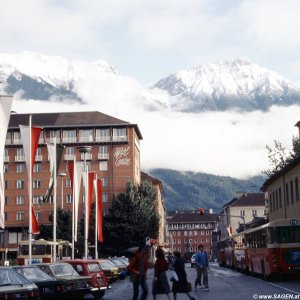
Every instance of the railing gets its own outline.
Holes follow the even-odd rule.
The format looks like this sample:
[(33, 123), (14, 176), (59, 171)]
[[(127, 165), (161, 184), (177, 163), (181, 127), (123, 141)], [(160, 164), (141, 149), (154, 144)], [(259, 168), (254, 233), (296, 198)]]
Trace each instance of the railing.
[(87, 136), (79, 136), (78, 141), (79, 142), (93, 142), (94, 140), (93, 136), (85, 137)]
[(20, 139), (13, 139), (13, 140), (12, 144), (19, 145), (17, 144), (22, 144), (22, 140)]
[(62, 140), (63, 143), (76, 143), (77, 142), (77, 138), (75, 137), (63, 137)]
[(22, 156), (15, 156), (15, 162), (24, 162), (25, 160), (25, 156), (24, 155)]
[(113, 136), (113, 142), (127, 141), (127, 136)]
[(81, 160), (85, 160), (84, 159), (88, 160), (92, 160), (92, 154), (90, 153), (81, 153)]
[(74, 154), (65, 154), (64, 156), (64, 160), (69, 161), (74, 159)]
[(43, 156), (41, 155), (36, 155), (35, 157), (35, 161), (42, 161)]
[(95, 139), (96, 142), (110, 142), (111, 141), (111, 137), (109, 136), (96, 136)]
[(109, 158), (109, 153), (98, 153), (98, 159), (101, 160), (108, 160)]
[(55, 143), (55, 139), (56, 139), (56, 143), (60, 143), (61, 142), (61, 138), (59, 137), (49, 137), (51, 138), (47, 138), (46, 141), (48, 143)]

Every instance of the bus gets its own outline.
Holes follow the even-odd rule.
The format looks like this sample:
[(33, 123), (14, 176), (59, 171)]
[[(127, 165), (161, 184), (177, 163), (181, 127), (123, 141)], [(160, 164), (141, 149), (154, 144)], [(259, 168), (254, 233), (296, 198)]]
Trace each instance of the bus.
[[(54, 243), (53, 241), (49, 241), (42, 239), (37, 240), (32, 240), (32, 259), (31, 264), (38, 263), (45, 263), (53, 261)], [(70, 241), (59, 240), (56, 242), (57, 252), (56, 250), (57, 256), (57, 260), (70, 259), (71, 257), (71, 251), (72, 247)], [(29, 259), (29, 240), (20, 242), (18, 247), (17, 264), (20, 265), (25, 265), (30, 264)]]
[(228, 267), (232, 267), (241, 271), (249, 272), (253, 274), (259, 274), (266, 279), (274, 275), (288, 274), (295, 275), (300, 275), (300, 217), (293, 219), (286, 219), (276, 220), (257, 227), (248, 229), (242, 232), (235, 234), (228, 238), (219, 241), (218, 247), (219, 257), (223, 257), (223, 261), (219, 259), (219, 263)]

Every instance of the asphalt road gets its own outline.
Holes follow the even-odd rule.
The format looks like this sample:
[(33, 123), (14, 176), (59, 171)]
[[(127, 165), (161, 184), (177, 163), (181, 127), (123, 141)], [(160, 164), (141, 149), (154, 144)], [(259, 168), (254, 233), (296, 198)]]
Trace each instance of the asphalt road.
[[(197, 291), (193, 291), (192, 294), (196, 299), (215, 300), (236, 300), (243, 299), (247, 300), (254, 299), (300, 299), (300, 279), (277, 282), (271, 281), (273, 282), (264, 281), (257, 277), (250, 276), (234, 271), (225, 268), (219, 267), (217, 263), (211, 263), (208, 274), (209, 274), (209, 292), (207, 292), (203, 289), (198, 289)], [(113, 283), (112, 284), (112, 289), (107, 291), (102, 300), (132, 300), (132, 286), (128, 277), (124, 280), (119, 280)], [(186, 263), (186, 270), (188, 275), (188, 279), (193, 285), (196, 275), (196, 270)], [(148, 299), (152, 299), (152, 291), (151, 291), (153, 275), (153, 268), (148, 271), (147, 281), (149, 289)], [(189, 299), (185, 294), (184, 294), (178, 294), (177, 300)], [(167, 299), (166, 295), (158, 295), (156, 300), (163, 299)]]

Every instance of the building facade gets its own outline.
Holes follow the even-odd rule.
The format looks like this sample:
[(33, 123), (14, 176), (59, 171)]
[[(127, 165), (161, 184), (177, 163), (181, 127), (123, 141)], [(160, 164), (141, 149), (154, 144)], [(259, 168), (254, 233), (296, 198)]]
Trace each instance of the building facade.
[(267, 210), (265, 204), (265, 197), (264, 193), (239, 193), (237, 196), (223, 206), (223, 213), (221, 228), (221, 237), (224, 238), (231, 234), (237, 233), (237, 230), (240, 226), (250, 222), (256, 217), (267, 217)]
[(199, 244), (203, 244), (206, 252), (212, 257), (212, 240), (213, 232), (217, 230), (217, 224), (219, 220), (218, 215), (206, 213), (202, 215), (198, 212), (193, 211), (189, 212), (184, 211), (182, 212), (177, 212), (168, 220), (167, 229), (167, 237), (170, 251), (176, 251), (180, 252), (182, 256), (186, 258), (190, 258), (193, 253), (197, 252)]
[[(73, 160), (75, 155), (77, 161), (86, 160), (87, 169), (96, 173), (98, 178), (102, 178), (103, 190), (103, 209), (104, 215), (108, 212), (115, 194), (126, 190), (126, 182), (131, 181), (136, 184), (140, 184), (140, 141), (142, 137), (138, 126), (98, 112), (77, 112), (73, 113), (52, 113), (32, 114), (32, 124), (43, 127), (36, 155), (32, 180), (33, 184), (33, 202), (39, 224), (50, 224), (49, 215), (53, 210), (53, 203), (41, 204), (40, 199), (45, 194), (48, 187), (50, 176), (50, 168), (47, 144), (55, 142), (65, 146), (64, 152), (58, 173), (57, 186), (57, 206), (67, 210), (72, 210), (72, 192), (70, 179), (68, 175), (67, 162)], [(0, 235), (1, 249), (6, 249), (10, 252), (16, 252), (17, 242), (28, 238), (28, 221), (29, 213), (28, 190), (27, 186), (28, 180), (20, 132), (19, 125), (29, 125), (29, 114), (12, 114), (10, 120), (6, 139), (4, 163), (5, 195), (5, 220), (6, 228)], [(91, 146), (91, 151), (85, 155), (79, 151), (79, 146)], [(79, 206), (79, 215), (83, 214), (83, 199)]]

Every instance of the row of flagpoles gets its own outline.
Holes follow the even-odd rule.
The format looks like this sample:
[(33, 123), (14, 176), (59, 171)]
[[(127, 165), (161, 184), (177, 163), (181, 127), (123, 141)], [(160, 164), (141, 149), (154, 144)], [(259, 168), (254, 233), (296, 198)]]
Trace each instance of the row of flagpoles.
[[(77, 162), (75, 156), (73, 161), (68, 161), (68, 169), (73, 193), (72, 210), (72, 258), (74, 258), (75, 243), (77, 240), (78, 231), (77, 227), (78, 223), (78, 208), (79, 204), (81, 179), (83, 179), (85, 210), (85, 259), (88, 255), (88, 232), (93, 190), (95, 191), (95, 256), (98, 257), (97, 241), (103, 242), (102, 223), (102, 182), (94, 172), (88, 172), (83, 162)], [(32, 126), (32, 117), (30, 114), (29, 122), (29, 126), (20, 125), (21, 136), (28, 173), (29, 210), (29, 261), (32, 262), (32, 234), (39, 234), (39, 228), (32, 201), (32, 180), (34, 163), (40, 135), (43, 128), (36, 126)], [(12, 103), (12, 97), (6, 97), (0, 96), (0, 118), (1, 122), (0, 141), (0, 227), (4, 229), (4, 176), (3, 171), (5, 143)], [(54, 245), (56, 245), (56, 234), (57, 229), (56, 208), (56, 200), (57, 178), (59, 168), (64, 148), (64, 146), (55, 143), (47, 145), (49, 156), (51, 173), (48, 190), (44, 198), (44, 202), (49, 202), (49, 198), (53, 191), (53, 239)], [(54, 247), (53, 260), (56, 261), (56, 246)]]

